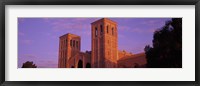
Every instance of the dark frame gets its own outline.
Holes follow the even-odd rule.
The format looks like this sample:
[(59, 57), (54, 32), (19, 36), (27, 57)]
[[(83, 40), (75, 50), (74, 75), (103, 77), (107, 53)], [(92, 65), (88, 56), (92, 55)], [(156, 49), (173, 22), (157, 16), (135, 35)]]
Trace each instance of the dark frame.
[[(0, 46), (0, 56), (1, 54), (0, 61), (0, 84), (3, 86), (24, 86), (31, 85), (44, 86), (51, 85), (55, 86), (74, 85), (74, 86), (79, 85), (91, 85), (89, 86), (97, 85), (101, 85), (108, 86), (112, 85), (121, 86), (127, 85), (125, 86), (130, 86), (134, 85), (139, 86), (156, 86), (154, 85), (161, 86), (159, 85), (166, 86), (190, 86), (199, 85), (199, 61), (199, 56), (198, 52), (200, 47), (199, 44), (199, 36), (200, 23), (199, 25), (200, 19), (200, 0), (2, 0), (1, 2), (0, 0), (1, 5), (0, 6), (0, 19), (1, 23), (0, 32), (0, 41), (1, 39)], [(196, 42), (195, 47), (196, 45), (195, 52), (195, 81), (122, 81), (119, 82), (115, 81), (109, 81), (81, 82), (79, 81), (75, 82), (67, 81), (63, 82), (59, 81), (52, 82), (48, 81), (27, 81), (29, 82), (23, 81), (5, 81), (5, 45), (5, 16), (6, 18), (5, 11), (5, 5), (195, 5), (195, 38)]]

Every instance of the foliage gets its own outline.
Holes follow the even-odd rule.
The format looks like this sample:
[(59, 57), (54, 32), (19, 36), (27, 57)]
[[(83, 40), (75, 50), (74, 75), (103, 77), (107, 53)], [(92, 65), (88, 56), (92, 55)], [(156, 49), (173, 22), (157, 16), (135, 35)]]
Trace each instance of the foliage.
[(34, 64), (33, 63), (33, 62), (28, 61), (24, 63), (23, 64), (22, 68), (36, 68), (38, 67)]
[(181, 68), (182, 66), (182, 18), (174, 18), (170, 21), (167, 21), (165, 25), (160, 29), (154, 32), (153, 38), (152, 43), (153, 41), (153, 47), (151, 47), (148, 45), (144, 48), (145, 54), (146, 52), (147, 63), (147, 67), (156, 68)]

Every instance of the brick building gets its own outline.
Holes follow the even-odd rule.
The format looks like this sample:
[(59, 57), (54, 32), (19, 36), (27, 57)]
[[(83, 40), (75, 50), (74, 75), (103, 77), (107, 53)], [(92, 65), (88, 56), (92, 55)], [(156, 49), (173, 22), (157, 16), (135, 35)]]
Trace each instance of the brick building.
[(82, 52), (80, 51), (81, 45), (81, 37), (70, 33), (64, 35), (60, 37), (59, 42), (59, 52), (58, 67), (61, 68), (91, 68), (89, 67), (96, 68), (108, 68), (129, 67), (144, 67), (144, 66), (146, 63), (145, 55), (144, 53), (140, 54), (135, 54), (129, 53), (125, 51), (119, 51), (118, 48), (118, 32), (117, 23), (107, 18), (102, 18), (102, 19), (92, 22), (91, 25), (91, 51)]

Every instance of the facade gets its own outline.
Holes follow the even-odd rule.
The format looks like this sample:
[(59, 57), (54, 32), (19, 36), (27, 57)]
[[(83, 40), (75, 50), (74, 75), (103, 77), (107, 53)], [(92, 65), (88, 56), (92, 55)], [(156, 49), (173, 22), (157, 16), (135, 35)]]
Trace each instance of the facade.
[(76, 56), (80, 51), (80, 44), (81, 40), (80, 36), (79, 36), (72, 34), (68, 34), (70, 33), (66, 34), (60, 37), (59, 42), (59, 58), (58, 67), (63, 68), (69, 67), (68, 66), (68, 64), (67, 64), (70, 58), (72, 58)]
[(117, 64), (118, 62), (118, 68), (143, 68), (147, 66), (145, 64), (147, 63), (146, 58), (146, 57), (145, 53), (137, 53), (139, 54), (129, 55), (125, 56), (119, 59), (118, 60)]
[(92, 32), (91, 30), (92, 38), (92, 66), (96, 68), (111, 68), (116, 67), (118, 54), (117, 55), (118, 49), (118, 43), (117, 38), (118, 40), (117, 27), (117, 23), (106, 18), (105, 18), (98, 20), (92, 23), (91, 24)]
[[(91, 68), (89, 67), (96, 68), (108, 68), (127, 67), (137, 67), (144, 66), (146, 63), (145, 54), (137, 55), (132, 54), (125, 51), (119, 51), (118, 48), (118, 32), (117, 23), (107, 18), (103, 18), (101, 19), (96, 21), (92, 23), (91, 24), (91, 51), (82, 52), (80, 51), (81, 45), (81, 37), (70, 33), (64, 35), (60, 37), (59, 42), (59, 54), (58, 67), (61, 68)], [(137, 62), (138, 61), (131, 61), (125, 60), (122, 58), (128, 58), (126, 57), (132, 58), (136, 58), (141, 59), (143, 63), (142, 64)], [(125, 61), (129, 62), (129, 65), (125, 64), (127, 62)], [(138, 64), (137, 66), (133, 66), (136, 64)]]

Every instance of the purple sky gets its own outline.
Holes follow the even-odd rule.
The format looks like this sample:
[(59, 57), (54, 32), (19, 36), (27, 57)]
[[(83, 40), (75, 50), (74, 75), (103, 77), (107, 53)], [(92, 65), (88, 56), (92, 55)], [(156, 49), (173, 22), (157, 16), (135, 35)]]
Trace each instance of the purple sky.
[[(81, 36), (81, 51), (84, 52), (87, 50), (91, 50), (91, 23), (102, 18), (18, 18), (18, 67), (20, 68), (24, 62), (29, 61), (33, 61), (38, 67), (43, 68), (53, 68), (57, 67), (58, 61), (59, 36), (63, 35), (67, 33), (72, 33)], [(152, 45), (153, 33), (156, 29), (160, 28), (164, 25), (166, 20), (171, 20), (171, 18), (109, 18), (112, 20), (118, 23), (118, 49), (121, 50), (125, 50), (129, 52), (136, 53), (144, 52), (143, 48), (144, 50), (145, 45)]]

